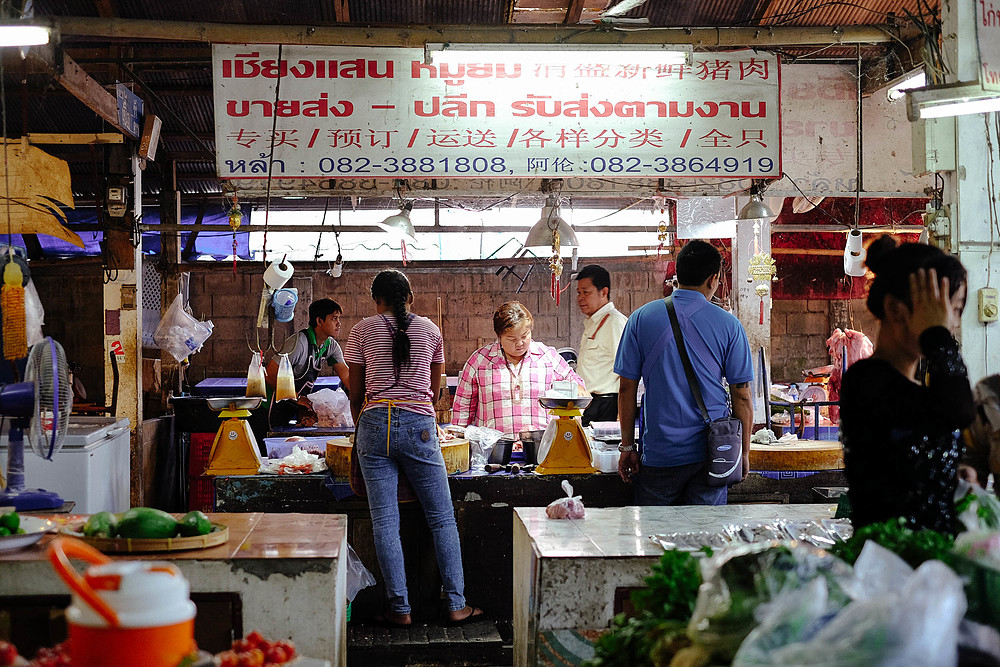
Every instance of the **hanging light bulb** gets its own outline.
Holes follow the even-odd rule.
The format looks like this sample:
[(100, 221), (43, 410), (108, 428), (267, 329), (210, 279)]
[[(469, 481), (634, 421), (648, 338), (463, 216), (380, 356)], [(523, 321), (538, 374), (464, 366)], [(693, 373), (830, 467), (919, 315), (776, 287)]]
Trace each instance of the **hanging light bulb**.
[(855, 228), (850, 231), (847, 238), (844, 255), (844, 270), (846, 275), (857, 277), (863, 277), (866, 273), (866, 267), (863, 265), (866, 258), (866, 250), (863, 246), (862, 234), (860, 230)]
[(764, 201), (762, 194), (756, 193), (750, 195), (750, 201), (742, 208), (737, 217), (738, 220), (773, 220), (777, 217), (771, 210)]
[(399, 238), (403, 241), (412, 244), (416, 243), (414, 226), (410, 220), (410, 213), (413, 206), (412, 202), (406, 201), (401, 207), (400, 212), (389, 216), (381, 222), (376, 223), (376, 225), (394, 237)]

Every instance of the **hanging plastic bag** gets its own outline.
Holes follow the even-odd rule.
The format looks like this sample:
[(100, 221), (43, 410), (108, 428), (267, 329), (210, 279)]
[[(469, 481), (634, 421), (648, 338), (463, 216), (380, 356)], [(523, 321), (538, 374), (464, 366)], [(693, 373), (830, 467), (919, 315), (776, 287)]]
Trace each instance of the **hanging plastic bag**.
[(262, 397), (266, 396), (264, 369), (262, 363), (262, 356), (260, 352), (254, 352), (247, 372), (246, 397)]
[(178, 294), (162, 318), (153, 335), (154, 342), (161, 349), (171, 354), (178, 362), (182, 361), (191, 354), (198, 351), (206, 340), (211, 336), (213, 326), (211, 321), (200, 322), (184, 310), (182, 294)]
[(573, 487), (567, 480), (563, 480), (560, 485), (568, 497), (556, 499), (546, 507), (546, 514), (549, 519), (582, 519), (585, 515), (585, 511), (581, 496), (573, 496)]
[(280, 354), (280, 358), (278, 366), (275, 395), (275, 401), (288, 400), (296, 400), (296, 395), (293, 370), (289, 358), (287, 354)]
[(42, 327), (44, 323), (44, 310), (35, 286), (30, 278), (25, 289), (25, 304), (26, 326), (27, 343), (29, 348), (42, 340), (43, 336), (42, 331)]
[(364, 565), (353, 548), (348, 543), (347, 576), (347, 595), (348, 601), (353, 601), (360, 590), (376, 585), (376, 580), (372, 574)]

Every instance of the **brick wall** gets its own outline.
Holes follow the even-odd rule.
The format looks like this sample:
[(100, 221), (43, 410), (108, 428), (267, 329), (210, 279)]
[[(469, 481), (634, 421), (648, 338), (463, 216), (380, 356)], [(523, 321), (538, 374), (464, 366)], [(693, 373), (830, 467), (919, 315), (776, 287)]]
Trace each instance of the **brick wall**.
[[(404, 269), (414, 290), (414, 312), (437, 320), (437, 298), (441, 297), (447, 373), (456, 375), (479, 343), (493, 342), (492, 315), (498, 305), (508, 300), (520, 300), (532, 313), (535, 320), (534, 339), (555, 347), (578, 347), (583, 318), (575, 302), (575, 283), (563, 293), (558, 307), (549, 296), (549, 276), (546, 264), (535, 263), (518, 293), (521, 280), (513, 275), (495, 275), (504, 262), (477, 262), (421, 263), (418, 268)], [(191, 306), (198, 319), (212, 319), (216, 329), (201, 353), (192, 357), (189, 376), (194, 383), (205, 377), (245, 374), (251, 356), (246, 339), (254, 345), (254, 324), (262, 283), (261, 272), (256, 266), (252, 273), (243, 271), (234, 276), (230, 270), (197, 271), (191, 275)], [(371, 280), (383, 266), (359, 264), (347, 264), (342, 277), (335, 279), (324, 274), (325, 264), (312, 272), (308, 266), (297, 266), (293, 287), (298, 288), (300, 301), (293, 323), (275, 325), (276, 346), (289, 334), (305, 326), (308, 301), (329, 296), (344, 308), (343, 328), (338, 340), (343, 345), (351, 328), (362, 318), (376, 313), (370, 294)], [(626, 315), (639, 306), (661, 296), (661, 270), (653, 259), (601, 261), (612, 274), (612, 300)], [(530, 265), (522, 264), (515, 267), (516, 274), (524, 276)]]
[[(544, 265), (535, 265), (519, 294), (520, 279), (510, 275), (502, 279), (494, 273), (504, 262), (435, 263), (405, 270), (415, 291), (414, 312), (436, 318), (437, 297), (441, 295), (448, 374), (457, 374), (481, 339), (493, 341), (492, 312), (504, 300), (519, 299), (535, 315), (535, 339), (556, 347), (578, 347), (583, 317), (575, 303), (575, 284), (564, 292), (558, 308), (548, 294), (548, 273)], [(260, 267), (241, 267), (234, 277), (230, 266), (192, 266), (191, 306), (198, 319), (212, 319), (216, 329), (202, 351), (191, 358), (190, 378), (194, 383), (206, 377), (244, 375), (251, 356), (247, 341), (256, 346), (253, 326), (262, 285)], [(94, 352), (103, 349), (103, 312), (100, 264), (33, 264), (33, 278), (46, 311), (45, 332), (63, 343), (69, 360), (83, 365), (82, 377), (93, 401), (103, 403), (103, 355)], [(772, 312), (772, 377), (776, 380), (799, 379), (802, 369), (830, 364), (824, 342), (835, 327), (851, 327), (866, 332), (874, 342), (878, 326), (861, 299), (849, 300), (775, 300)], [(292, 323), (276, 325), (276, 342), (306, 325), (306, 305), (314, 298), (331, 297), (345, 309), (344, 327), (338, 341), (344, 344), (351, 327), (362, 317), (375, 313), (369, 293), (370, 282), (381, 266), (348, 264), (341, 279), (324, 275), (325, 264), (313, 272), (308, 266), (297, 266), (293, 286), (299, 289), (301, 304)], [(604, 260), (600, 262), (613, 273), (612, 299), (626, 315), (644, 303), (661, 296), (660, 270), (652, 259)], [(523, 277), (528, 265), (520, 265), (514, 269)], [(266, 331), (261, 329), (262, 345), (267, 348)]]
[(104, 367), (103, 340), (104, 322), (102, 270), (99, 263), (75, 263), (67, 262), (61, 265), (55, 264), (44, 265), (32, 263), (32, 278), (45, 312), (44, 334), (60, 342), (65, 349), (67, 362), (81, 366), (80, 377), (88, 394), (88, 400), (100, 404), (104, 404)]
[(801, 370), (832, 363), (824, 343), (835, 328), (851, 328), (864, 332), (875, 343), (878, 327), (877, 320), (869, 313), (862, 299), (846, 300), (774, 300), (771, 315), (771, 341), (772, 345), (771, 374), (775, 381), (801, 380)]

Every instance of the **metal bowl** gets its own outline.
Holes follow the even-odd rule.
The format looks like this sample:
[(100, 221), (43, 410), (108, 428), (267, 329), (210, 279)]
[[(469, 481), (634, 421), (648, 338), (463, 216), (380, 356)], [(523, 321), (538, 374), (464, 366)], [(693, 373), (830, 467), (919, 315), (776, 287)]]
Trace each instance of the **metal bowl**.
[(585, 409), (591, 402), (593, 397), (587, 396), (579, 396), (581, 397), (569, 398), (540, 397), (539, 402), (541, 406), (547, 409)]
[(245, 409), (249, 410), (256, 409), (264, 399), (261, 397), (212, 397), (205, 399), (208, 407), (213, 411), (234, 410)]

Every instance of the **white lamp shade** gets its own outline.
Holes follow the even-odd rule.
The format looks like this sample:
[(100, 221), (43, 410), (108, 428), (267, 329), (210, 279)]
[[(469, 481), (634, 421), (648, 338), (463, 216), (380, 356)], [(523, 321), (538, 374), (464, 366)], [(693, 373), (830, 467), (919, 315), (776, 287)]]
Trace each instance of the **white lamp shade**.
[(866, 273), (866, 268), (864, 264), (866, 257), (866, 250), (863, 246), (863, 240), (861, 230), (853, 229), (848, 233), (844, 256), (844, 270), (846, 275), (857, 277), (863, 277)]
[(376, 225), (391, 235), (411, 244), (416, 243), (414, 226), (410, 220), (410, 207), (405, 207), (398, 213), (390, 216)]
[(549, 197), (542, 211), (540, 219), (529, 230), (524, 246), (528, 248), (551, 248), (553, 239), (553, 227), (558, 230), (561, 248), (579, 247), (579, 242), (574, 230), (561, 216), (559, 204), (553, 197)]

